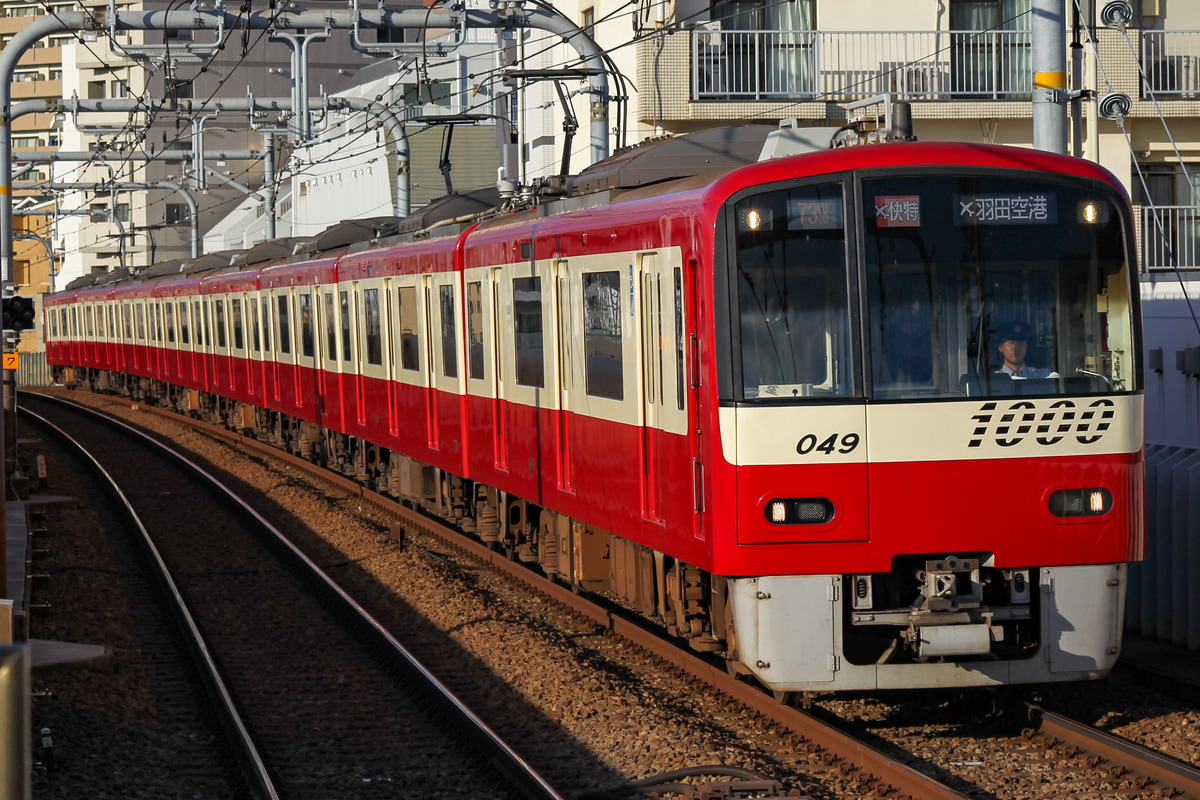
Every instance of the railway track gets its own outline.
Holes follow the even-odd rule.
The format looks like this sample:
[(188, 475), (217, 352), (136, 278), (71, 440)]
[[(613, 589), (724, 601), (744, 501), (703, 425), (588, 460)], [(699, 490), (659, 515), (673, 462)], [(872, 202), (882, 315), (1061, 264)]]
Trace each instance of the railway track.
[(831, 773), (852, 777), (857, 786), (868, 788), (872, 796), (888, 798), (963, 798), (958, 791), (796, 708), (778, 703), (775, 699), (690, 652), (685, 651), (612, 608), (601, 606), (575, 593), (571, 587), (554, 583), (453, 529), (381, 495), (368, 491), (354, 482), (264, 444), (219, 427), (151, 407), (139, 409), (166, 417), (275, 460), (281, 460), (398, 521), (400, 538), (421, 534), (435, 537), (447, 548), (506, 574), (612, 634), (628, 640), (788, 731), (792, 745), (810, 761)]
[(35, 405), (60, 428), (69, 427), (99, 466), (120, 477), (124, 505), (143, 529), (167, 596), (175, 601), (193, 652), (243, 772), (243, 779), (254, 797), (314, 798), (392, 796), (510, 798), (560, 798), (558, 794), (391, 636), (255, 512), (195, 465), (144, 434), (89, 410), (44, 400), (23, 401), (26, 412)]
[(597, 607), (571, 590), (533, 573), (503, 556), (405, 507), (371, 493), (352, 482), (230, 432), (164, 413), (163, 416), (203, 429), (210, 434), (309, 472), (336, 492), (372, 507), (396, 522), (399, 538), (438, 537), (449, 564), (487, 563), (591, 621), (596, 627), (637, 643), (660, 658), (729, 696), (779, 727), (780, 738), (800, 762), (815, 765), (818, 771), (856, 781), (860, 793), (849, 796), (902, 797), (954, 797), (986, 795), (992, 797), (1105, 797), (1114, 792), (1129, 798), (1174, 796), (1195, 797), (1188, 781), (1188, 765), (1175, 762), (1176, 771), (1161, 775), (1142, 762), (1134, 764), (1070, 740), (1058, 732), (1058, 718), (1041, 712), (1032, 716), (1037, 724), (999, 736), (976, 726), (980, 742), (991, 738), (994, 751), (1002, 751), (1007, 770), (1020, 776), (1002, 781), (1006, 789), (997, 791), (994, 781), (973, 779), (980, 772), (997, 770), (996, 756), (981, 756), (978, 762), (962, 755), (963, 761), (908, 752), (905, 741), (866, 736), (837, 720), (831, 726), (800, 710), (783, 705), (757, 689), (727, 675), (723, 670), (664, 641), (613, 609)]

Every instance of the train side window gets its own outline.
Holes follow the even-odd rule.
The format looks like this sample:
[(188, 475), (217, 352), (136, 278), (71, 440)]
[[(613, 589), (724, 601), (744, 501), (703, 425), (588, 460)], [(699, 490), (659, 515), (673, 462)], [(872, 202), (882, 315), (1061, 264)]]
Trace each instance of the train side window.
[(268, 297), (261, 297), (262, 319), (263, 351), (271, 351), (271, 324), (270, 303)]
[(212, 331), (212, 313), (211, 308), (212, 304), (212, 300), (205, 300), (203, 308), (204, 315), (203, 322), (203, 327), (205, 331), (205, 339), (209, 348), (213, 348), (214, 339)]
[(417, 300), (417, 289), (413, 287), (400, 287), (398, 292), (400, 345), (401, 365), (402, 369), (415, 371), (420, 369), (420, 351), (419, 314)]
[(180, 342), (185, 345), (190, 344), (190, 337), (188, 311), (188, 305), (187, 301), (180, 301), (178, 304)]
[(84, 314), (86, 326), (86, 332), (89, 337), (94, 336), (94, 309), (89, 305), (85, 307), (85, 312)]
[(251, 298), (247, 300), (247, 308), (249, 312), (249, 324), (252, 335), (251, 338), (252, 342), (253, 352), (260, 353), (260, 342), (259, 315), (258, 304), (255, 299)]
[(200, 347), (204, 347), (204, 332), (202, 310), (202, 305), (201, 301), (194, 301), (192, 319), (196, 333), (195, 340), (196, 345)]
[(327, 344), (326, 360), (336, 362), (337, 358), (337, 339), (336, 308), (333, 292), (327, 292), (324, 294), (325, 304), (325, 320)]
[(235, 298), (230, 301), (231, 320), (233, 331), (233, 338), (234, 348), (239, 350), (244, 349), (244, 338), (242, 314), (242, 303), (241, 299)]
[(468, 341), (468, 377), (475, 380), (481, 380), (485, 379), (484, 368), (484, 333), (482, 299), (482, 281), (475, 281), (467, 284), (466, 290)]
[(350, 308), (349, 295), (348, 291), (340, 291), (341, 324), (342, 354), (343, 360), (348, 362), (352, 360), (351, 320), (352, 316)]
[(117, 330), (115, 320), (115, 307), (110, 303), (107, 307), (107, 322), (109, 338), (112, 340), (116, 340), (117, 336)]
[(620, 273), (615, 270), (583, 274), (584, 338), (586, 381), (586, 391), (588, 395), (623, 401), (624, 378), (623, 374)]
[(159, 301), (154, 302), (154, 337), (156, 342), (161, 342), (164, 340), (162, 303)]
[(167, 302), (164, 307), (166, 322), (166, 328), (167, 342), (173, 344), (176, 342), (175, 322), (174, 311), (174, 304), (171, 302)]
[(299, 298), (299, 305), (301, 344), (301, 356), (312, 358), (314, 354), (314, 330), (312, 316), (312, 296), (308, 293), (300, 293)]
[(382, 365), (383, 361), (379, 299), (379, 290), (373, 288), (364, 290), (364, 319), (366, 330), (365, 340), (367, 363), (373, 365)]
[(515, 317), (514, 332), (516, 371), (515, 379), (517, 384), (530, 387), (544, 388), (544, 360), (541, 277), (513, 278), (513, 312)]
[(280, 352), (283, 354), (291, 354), (290, 323), (288, 309), (288, 297), (282, 294), (278, 298), (278, 339)]
[(443, 373), (446, 377), (457, 378), (456, 328), (454, 306), (454, 288), (451, 284), (439, 287), (441, 319), (442, 356), (443, 364)]
[(145, 312), (144, 303), (138, 302), (135, 307), (136, 311), (136, 319), (137, 339), (140, 341), (145, 341), (146, 337)]
[(216, 330), (217, 347), (222, 348), (227, 348), (227, 342), (225, 308), (224, 300), (218, 299), (214, 301), (214, 319)]

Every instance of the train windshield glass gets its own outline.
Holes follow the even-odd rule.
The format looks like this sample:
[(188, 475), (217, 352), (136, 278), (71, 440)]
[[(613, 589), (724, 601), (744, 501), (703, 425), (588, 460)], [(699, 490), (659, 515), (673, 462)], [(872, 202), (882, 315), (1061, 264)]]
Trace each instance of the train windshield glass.
[(869, 360), (873, 398), (882, 399), (1039, 394), (1113, 393), (1136, 390), (1133, 358), (1132, 321), (1122, 217), (1110, 199), (1094, 191), (1064, 184), (992, 177), (923, 176), (872, 179), (862, 182), (863, 246), (868, 314)]
[(844, 222), (843, 186), (840, 182), (764, 193), (741, 200), (734, 208), (737, 257), (737, 293), (739, 309), (743, 399), (769, 401), (852, 394), (854, 390), (850, 354), (847, 253)]

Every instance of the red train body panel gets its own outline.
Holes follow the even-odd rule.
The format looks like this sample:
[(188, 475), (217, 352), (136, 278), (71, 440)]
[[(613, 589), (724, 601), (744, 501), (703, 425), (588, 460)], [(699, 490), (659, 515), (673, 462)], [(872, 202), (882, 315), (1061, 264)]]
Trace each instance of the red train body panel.
[[(720, 174), (623, 191), (603, 202), (578, 201), (494, 218), (438, 238), (419, 238), (218, 274), (63, 293), (49, 299), (48, 359), (61, 367), (147, 378), (293, 418), (332, 461), (478, 528), (581, 583), (599, 583), (671, 620), (680, 636), (714, 643), (775, 689), (995, 683), (1094, 677), (1111, 667), (1126, 562), (1142, 557), (1143, 474), (1138, 320), (1128, 203), (1112, 176), (1093, 164), (1033, 151), (940, 143), (851, 148), (762, 162)], [(1048, 367), (1009, 378), (995, 337), (1032, 328), (1027, 345)], [(89, 327), (90, 314), (112, 307), (114, 329)], [(692, 597), (687, 569), (708, 577)], [(817, 642), (815, 658), (798, 642)]]

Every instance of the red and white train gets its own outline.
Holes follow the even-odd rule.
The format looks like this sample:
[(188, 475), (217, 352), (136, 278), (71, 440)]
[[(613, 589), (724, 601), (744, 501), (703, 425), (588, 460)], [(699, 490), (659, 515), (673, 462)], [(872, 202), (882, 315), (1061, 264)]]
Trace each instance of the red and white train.
[[(1005, 684), (1103, 677), (1119, 656), (1127, 569), (1143, 552), (1143, 403), (1134, 237), (1128, 201), (1114, 177), (1092, 163), (1024, 149), (944, 143), (893, 143), (818, 151), (717, 170), (720, 137), (709, 136), (626, 153), (581, 175), (569, 196), (471, 223), (422, 215), (424, 230), (257, 263), (212, 259), (58, 293), (45, 300), (46, 349), (59, 380), (203, 415), (309, 456), (435, 513), (580, 588), (609, 593), (777, 692)], [(1026, 378), (1004, 373), (1001, 335), (1025, 342)]]

